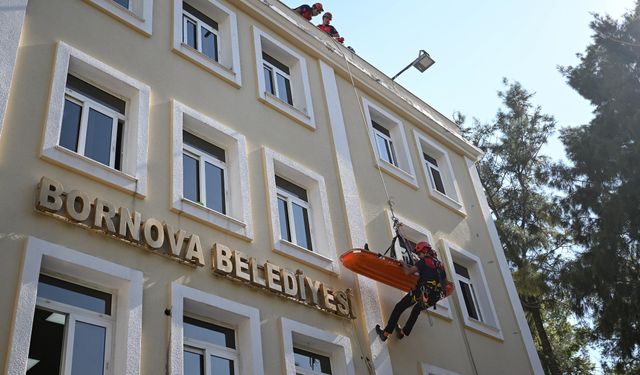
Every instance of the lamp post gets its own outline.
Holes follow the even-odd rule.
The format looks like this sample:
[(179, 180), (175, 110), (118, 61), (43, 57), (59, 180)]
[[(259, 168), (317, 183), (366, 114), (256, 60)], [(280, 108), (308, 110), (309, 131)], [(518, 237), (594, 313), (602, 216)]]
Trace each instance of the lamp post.
[(413, 66), (421, 72), (423, 72), (436, 62), (429, 56), (429, 54), (425, 51), (420, 49), (419, 55), (414, 61), (409, 64), (398, 73), (390, 79), (393, 80), (412, 66)]

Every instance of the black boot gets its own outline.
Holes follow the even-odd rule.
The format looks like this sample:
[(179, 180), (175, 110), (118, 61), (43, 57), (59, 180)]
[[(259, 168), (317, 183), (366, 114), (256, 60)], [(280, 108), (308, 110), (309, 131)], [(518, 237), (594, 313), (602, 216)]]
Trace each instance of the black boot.
[(404, 338), (405, 336), (404, 332), (403, 331), (401, 326), (397, 325), (395, 329), (397, 338), (400, 339)]
[(377, 324), (375, 328), (376, 332), (380, 338), (383, 342), (387, 340), (387, 334), (386, 336), (384, 330), (381, 329), (380, 325)]

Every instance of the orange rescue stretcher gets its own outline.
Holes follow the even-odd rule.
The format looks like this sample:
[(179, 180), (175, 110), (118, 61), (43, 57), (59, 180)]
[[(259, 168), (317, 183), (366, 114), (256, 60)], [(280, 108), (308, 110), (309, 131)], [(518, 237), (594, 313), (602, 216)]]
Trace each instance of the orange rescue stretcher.
[[(395, 259), (363, 249), (356, 248), (348, 251), (339, 258), (345, 267), (354, 272), (403, 291), (408, 292), (416, 286), (418, 276), (414, 274), (405, 274), (404, 270), (403, 263)], [(445, 297), (449, 296), (454, 290), (454, 284), (449, 280), (445, 286)]]

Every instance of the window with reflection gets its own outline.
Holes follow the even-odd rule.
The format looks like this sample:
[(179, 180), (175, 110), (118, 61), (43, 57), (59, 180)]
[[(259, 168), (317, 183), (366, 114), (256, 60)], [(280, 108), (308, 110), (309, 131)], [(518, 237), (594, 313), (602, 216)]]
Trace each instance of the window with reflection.
[(291, 79), (289, 67), (279, 61), (263, 51), (262, 55), (263, 59), (263, 70), (265, 82), (265, 90), (290, 105), (293, 105), (293, 101), (291, 87)]
[(379, 155), (381, 159), (393, 165), (398, 166), (398, 164), (392, 138), (390, 133), (388, 129), (382, 126), (376, 122), (372, 120), (372, 125), (374, 130), (375, 140)]
[(212, 60), (219, 61), (219, 44), (218, 23), (197, 9), (183, 1), (183, 43), (203, 54)]
[(226, 215), (227, 209), (227, 192), (226, 165), (225, 150), (194, 135), (185, 131), (183, 133), (183, 193), (185, 198)]
[(117, 4), (125, 8), (130, 10), (131, 8), (130, 0), (111, 0), (113, 1)]
[(123, 135), (126, 118), (126, 102), (119, 98), (73, 75), (67, 75), (67, 81), (62, 123), (58, 145), (94, 160), (100, 163), (115, 169), (121, 170)]
[(296, 374), (305, 375), (328, 374), (332, 374), (330, 357), (296, 347), (294, 347), (293, 350), (296, 369)]
[(478, 299), (468, 268), (458, 263), (454, 262), (454, 267), (456, 274), (456, 278), (459, 284), (460, 289), (466, 308), (469, 317), (479, 321), (483, 321), (482, 315)]
[(311, 208), (308, 201), (307, 190), (279, 176), (275, 176), (277, 192), (277, 198), (281, 238), (309, 250), (313, 250), (311, 234), (310, 212)]
[(231, 328), (221, 326), (213, 323), (187, 316), (184, 316), (183, 321), (184, 349), (184, 375), (230, 375), (239, 374), (239, 356), (236, 346), (236, 337), (235, 330)]
[(36, 307), (33, 320), (27, 367), (27, 374), (31, 375), (59, 373), (77, 375), (100, 375), (109, 373), (109, 364), (111, 360), (111, 336), (115, 320), (112, 315), (112, 294), (73, 283), (43, 274), (39, 276)]
[(429, 172), (429, 177), (432, 183), (436, 190), (443, 194), (447, 194), (445, 190), (441, 172), (439, 167), (438, 162), (435, 158), (426, 153), (423, 153), (423, 157), (426, 164), (427, 169)]

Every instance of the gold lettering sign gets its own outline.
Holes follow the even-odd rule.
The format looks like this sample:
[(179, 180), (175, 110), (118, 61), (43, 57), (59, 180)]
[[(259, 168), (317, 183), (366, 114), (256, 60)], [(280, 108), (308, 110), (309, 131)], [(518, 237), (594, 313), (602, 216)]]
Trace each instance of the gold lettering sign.
[[(157, 254), (161, 254), (185, 264), (201, 267), (205, 266), (205, 257), (200, 237), (152, 217), (144, 219), (140, 213), (121, 206), (117, 208), (111, 203), (96, 197), (92, 200), (87, 193), (77, 190), (72, 190), (65, 194), (62, 183), (46, 177), (42, 177), (39, 185), (38, 198), (35, 205), (36, 210), (78, 226), (99, 231), (114, 238), (145, 249)], [(300, 271), (294, 273), (269, 261), (262, 263), (240, 251), (233, 250), (222, 244), (214, 243), (211, 252), (211, 268), (215, 274), (231, 278), (273, 293), (294, 301), (346, 318), (354, 318), (348, 291), (333, 290), (319, 281), (310, 279)]]

